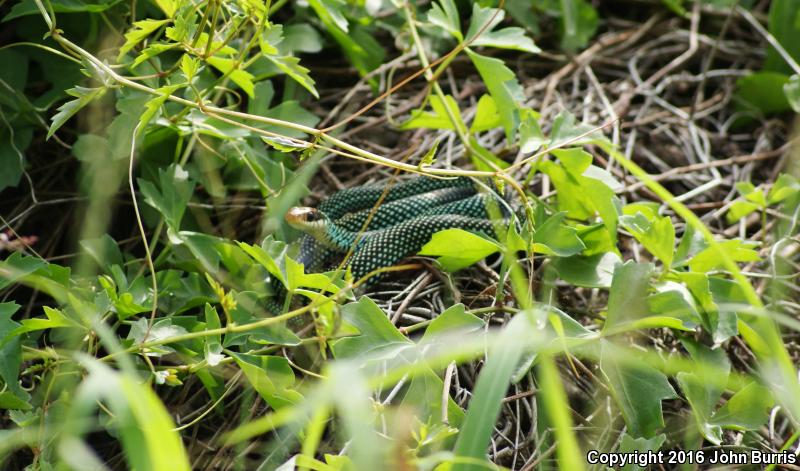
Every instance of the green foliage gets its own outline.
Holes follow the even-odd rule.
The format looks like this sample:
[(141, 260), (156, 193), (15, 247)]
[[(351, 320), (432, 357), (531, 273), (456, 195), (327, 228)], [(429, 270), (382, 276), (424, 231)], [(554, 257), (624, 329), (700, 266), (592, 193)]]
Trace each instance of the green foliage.
[[(131, 469), (187, 469), (195, 461), (195, 438), (237, 458), (262, 453), (261, 469), (377, 469), (388, 462), (400, 469), (483, 469), (502, 411), (525, 408), (535, 422), (538, 454), (552, 446), (563, 468), (580, 469), (595, 427), (574, 427), (574, 412), (602, 409), (604, 447), (626, 452), (682, 446), (695, 434), (714, 445), (725, 445), (725, 430), (739, 431), (743, 440), (757, 442), (775, 404), (794, 414), (795, 372), (772, 318), (792, 328), (797, 322), (779, 313), (780, 299), (766, 308), (739, 266), (755, 264), (774, 270), (775, 279), (789, 285), (797, 276), (776, 274), (787, 247), (794, 245), (800, 185), (794, 175), (782, 174), (771, 184), (740, 181), (726, 215), (729, 224), (758, 211), (763, 229), (758, 239), (717, 237), (688, 208), (618, 151), (600, 131), (564, 110), (548, 123), (530, 105), (516, 63), (539, 53), (540, 25), (557, 18), (557, 37), (544, 38), (570, 56), (588, 45), (602, 21), (587, 0), (507, 1), (503, 10), (490, 2), (434, 1), (418, 10), (414, 2), (319, 0), (292, 2), (155, 0), (151, 2), (25, 0), (12, 5), (4, 19), (21, 29), (35, 20), (52, 27), (36, 51), (51, 62), (11, 44), (0, 51), (0, 191), (18, 186), (27, 172), (33, 202), (39, 206), (37, 176), (63, 167), (30, 167), (29, 149), (64, 154), (72, 171), (57, 176), (81, 188), (76, 251), (60, 253), (64, 227), (47, 226), (51, 239), (40, 256), (11, 232), (0, 234), (0, 250), (14, 250), (0, 261), (0, 406), (7, 429), (0, 434), (0, 456), (35, 457), (30, 469), (101, 468), (106, 457), (93, 440), (102, 435)], [(312, 190), (317, 169), (352, 168), (328, 156), (441, 177), (473, 175), (506, 196), (516, 214), (498, 223), (495, 239), (456, 228), (436, 233), (418, 254), (438, 258), (433, 270), (449, 272), (407, 288), (389, 301), (365, 292), (344, 270), (316, 274), (302, 265), (283, 214)], [(382, 156), (384, 142), (361, 148), (330, 118), (316, 130), (329, 105), (353, 113), (332, 90), (363, 79), (376, 97), (396, 81), (386, 58), (409, 52), (416, 54), (428, 85), (395, 131), (417, 130), (429, 145), (409, 161)], [(773, 50), (762, 70), (738, 80), (740, 110), (767, 114), (800, 109), (800, 79)], [(797, 4), (776, 0), (770, 5), (770, 31), (796, 59)], [(424, 321), (402, 299), (440, 277), (445, 285)], [(483, 305), (460, 304), (459, 270), (490, 271), (494, 284), (468, 288)], [(729, 340), (740, 334), (756, 357), (745, 372), (726, 356)], [(673, 419), (692, 429), (682, 438), (664, 418), (664, 400), (686, 411)], [(638, 179), (650, 190), (648, 202), (634, 200), (618, 180)], [(765, 218), (781, 211), (782, 241), (771, 245)], [(570, 375), (597, 396), (576, 405)], [(453, 384), (457, 368), (476, 372), (476, 384)], [(455, 71), (469, 75), (475, 96), (466, 98)], [(534, 388), (509, 397), (509, 387), (525, 380)], [(575, 312), (557, 303), (573, 295), (581, 301)], [(674, 13), (685, 15), (685, 1), (664, 1)], [(64, 27), (65, 17), (77, 21), (86, 31)], [(542, 196), (531, 189), (556, 190)]]

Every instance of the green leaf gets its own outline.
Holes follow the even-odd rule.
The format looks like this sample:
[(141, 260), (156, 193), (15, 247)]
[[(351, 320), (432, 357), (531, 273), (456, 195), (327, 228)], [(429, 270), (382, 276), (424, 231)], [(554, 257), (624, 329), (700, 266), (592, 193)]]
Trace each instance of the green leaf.
[[(80, 430), (96, 415), (95, 408), (101, 403), (113, 414), (114, 420), (109, 423), (115, 429), (114, 434), (120, 438), (129, 469), (166, 469), (182, 471), (191, 469), (186, 452), (179, 434), (175, 429), (175, 425), (160, 399), (150, 387), (133, 374), (123, 375), (98, 361), (84, 355), (81, 359), (82, 366), (90, 373), (77, 390), (74, 401), (71, 402), (66, 423), (71, 425), (82, 424), (76, 429)], [(78, 432), (73, 429), (65, 433), (67, 437)]]
[(731, 397), (726, 404), (719, 408), (711, 419), (711, 423), (726, 428), (740, 430), (755, 430), (760, 428), (768, 421), (769, 411), (774, 406), (774, 400), (771, 390), (755, 382), (751, 382)]
[[(452, 96), (446, 95), (444, 102), (436, 95), (430, 96), (430, 104), (433, 112), (424, 111), (423, 109), (418, 109), (412, 110), (410, 118), (399, 127), (402, 130), (422, 128), (433, 129), (445, 129), (466, 131), (466, 126), (462, 120), (458, 104)], [(456, 121), (454, 124), (450, 117), (451, 114)]]
[[(719, 302), (729, 302), (730, 286), (739, 286), (730, 282), (720, 285), (716, 283), (723, 280), (716, 278), (710, 278), (703, 273), (689, 272), (679, 272), (678, 276), (686, 285), (697, 304), (705, 327), (712, 335), (715, 344), (719, 344), (738, 333), (737, 324), (737, 316), (735, 312), (720, 310), (718, 306)], [(732, 302), (740, 302), (739, 298)], [(724, 300), (719, 301), (716, 297)]]
[(435, 336), (447, 333), (453, 333), (455, 332), (464, 333), (483, 328), (486, 322), (476, 316), (467, 312), (465, 306), (460, 303), (452, 306), (447, 309), (434, 319), (428, 326), (422, 338), (422, 342), (432, 340)]
[[(705, 438), (716, 445), (722, 444), (722, 435), (720, 427), (710, 424), (709, 420), (718, 401), (722, 394), (723, 388), (719, 386), (726, 384), (730, 369), (730, 364), (723, 349), (712, 350), (705, 346), (688, 339), (684, 339), (683, 343), (695, 362), (700, 362), (705, 366), (702, 373), (691, 373), (683, 372), (676, 374), (676, 379), (692, 409), (698, 428)], [(714, 377), (708, 377), (710, 373)]]
[[(753, 262), (761, 260), (757, 252), (753, 249), (757, 244), (736, 239), (718, 242), (719, 249), (735, 262)], [(715, 247), (708, 247), (693, 257), (689, 262), (689, 266), (691, 271), (704, 273), (724, 266), (724, 265)]]
[(154, 0), (161, 10), (169, 17), (173, 17), (178, 8), (180, 4), (177, 0)]
[(171, 20), (167, 19), (161, 20), (148, 19), (134, 22), (131, 29), (124, 35), (126, 40), (124, 44), (120, 48), (117, 61), (120, 61), (123, 56), (135, 46), (146, 38), (162, 26), (169, 23)]
[(294, 389), (295, 375), (287, 359), (281, 356), (267, 356), (231, 353), (231, 355), (242, 370), (252, 386), (267, 403), (275, 410), (285, 407), (300, 404), (303, 399), (303, 395)]
[(549, 148), (556, 148), (565, 145), (575, 146), (597, 142), (607, 141), (601, 131), (595, 129), (595, 127), (581, 122), (577, 122), (574, 115), (565, 110), (560, 112), (553, 121), (550, 136)]
[(505, 130), (507, 140), (512, 143), (520, 123), (520, 116), (519, 107), (524, 99), (524, 92), (513, 71), (506, 66), (502, 60), (481, 55), (466, 48), (466, 51), (479, 73), (495, 103), (499, 113), (501, 121)]
[(615, 328), (619, 324), (644, 318), (650, 315), (647, 299), (650, 279), (653, 269), (652, 264), (638, 263), (629, 260), (627, 263), (616, 265), (609, 294), (607, 315), (602, 331)]
[(134, 60), (131, 64), (130, 68), (133, 69), (140, 65), (144, 62), (172, 49), (177, 49), (180, 45), (173, 43), (161, 43), (151, 42)]
[(172, 232), (171, 237), (173, 243), (181, 243), (180, 239), (175, 237), (179, 231), (181, 220), (194, 191), (195, 183), (189, 177), (188, 173), (180, 165), (174, 164), (163, 170), (159, 168), (159, 189), (149, 181), (142, 179), (138, 180), (139, 188), (144, 197), (146, 203), (161, 213)]
[(561, 258), (556, 258), (553, 263), (561, 279), (568, 283), (581, 287), (606, 288), (611, 285), (615, 265), (621, 262), (620, 256), (612, 252), (606, 252), (588, 256), (576, 256)]
[(206, 62), (225, 74), (250, 97), (254, 98), (254, 84), (253, 82), (254, 76), (241, 68), (241, 64), (236, 60), (217, 56), (207, 58)]
[[(661, 434), (649, 439), (647, 439), (640, 437), (635, 439), (627, 433), (624, 433), (620, 442), (619, 451), (623, 453), (629, 453), (633, 452), (638, 453), (644, 453), (650, 451), (655, 451), (659, 450), (666, 440), (666, 434)], [(634, 463), (626, 465), (625, 469), (629, 471), (637, 471), (644, 470), (645, 468)]]
[(441, 0), (433, 4), (428, 14), (427, 21), (442, 28), (456, 38), (459, 42), (463, 40), (463, 36), (460, 29), (460, 19), (458, 10), (453, 0)]
[[(97, 13), (102, 12), (112, 7), (122, 0), (102, 0), (91, 2), (72, 0), (52, 0), (48, 2), (48, 9), (52, 9), (54, 13), (78, 13), (82, 12), (91, 13)], [(28, 15), (41, 15), (40, 11), (37, 6), (35, 0), (22, 0), (14, 5), (9, 13), (2, 19), (4, 23), (16, 18)]]
[(143, 132), (147, 124), (153, 119), (170, 96), (177, 90), (183, 87), (183, 83), (178, 85), (172, 85), (161, 87), (155, 90), (160, 94), (146, 102), (145, 106), (145, 110), (141, 115), (139, 122), (139, 133)]
[(31, 143), (34, 131), (30, 128), (13, 128), (14, 124), (8, 123), (9, 128), (0, 128), (0, 191), (10, 187), (16, 187), (19, 183), (24, 172), (25, 160), (25, 151)]
[(61, 105), (58, 109), (58, 113), (54, 115), (46, 137), (48, 139), (73, 116), (92, 101), (104, 95), (106, 91), (106, 87), (88, 88), (78, 86), (67, 91), (67, 94), (77, 98)]
[(736, 200), (731, 205), (726, 215), (726, 220), (730, 223), (734, 223), (753, 212), (759, 209), (759, 205), (749, 201), (743, 200)]
[[(4, 302), (0, 304), (0, 377), (3, 381), (8, 392), (3, 394), (11, 394), (19, 400), (28, 400), (29, 394), (20, 387), (19, 380), (19, 371), (22, 360), (21, 346), (19, 337), (13, 333), (20, 327), (20, 324), (12, 319), (13, 314), (19, 309), (19, 305), (12, 302)], [(7, 408), (18, 408), (16, 407), (4, 407)]]
[[(205, 359), (209, 366), (216, 366), (224, 357), (220, 334), (216, 334), (204, 337), (204, 349)], [(212, 330), (221, 328), (219, 316), (215, 308), (206, 303), (204, 309), (206, 330)]]
[(476, 263), (488, 256), (501, 250), (497, 243), (461, 229), (454, 228), (435, 233), (430, 241), (419, 251), (419, 255), (435, 256), (444, 269), (450, 271), (456, 271)]
[(800, 75), (795, 74), (790, 77), (788, 82), (784, 86), (784, 93), (791, 107), (796, 113), (800, 113)]
[(800, 182), (793, 176), (782, 172), (770, 189), (767, 195), (767, 202), (769, 205), (773, 205), (783, 201), (792, 195), (800, 192)]
[[(512, 318), (502, 331), (499, 340), (489, 352), (487, 361), (479, 375), (470, 401), (466, 419), (459, 433), (454, 452), (460, 459), (471, 458), (481, 464), (485, 460), (486, 450), (495, 427), (495, 423), (512, 376), (517, 368), (531, 338), (537, 334), (532, 315), (521, 314)], [(485, 466), (475, 463), (466, 464), (462, 461), (451, 468), (455, 471), (472, 471), (485, 469)]]
[(13, 392), (5, 391), (0, 394), (0, 409), (27, 410), (33, 409), (29, 403), (12, 393)]
[(637, 358), (629, 355), (623, 360), (617, 350), (612, 350), (607, 341), (602, 341), (600, 369), (607, 381), (612, 395), (620, 409), (630, 434), (635, 437), (652, 438), (664, 425), (661, 400), (675, 398), (676, 394), (665, 375)]
[(568, 0), (560, 2), (562, 8), (562, 12), (560, 24), (561, 34), (561, 48), (568, 51), (573, 51), (584, 47), (594, 35), (598, 27), (598, 14), (592, 5), (584, 0)]
[(296, 140), (280, 137), (273, 137), (261, 136), (262, 141), (274, 149), (284, 153), (290, 153), (308, 149), (310, 144)]
[(341, 12), (344, 2), (337, 0), (308, 0), (308, 3), (319, 17), (328, 31), (340, 45), (351, 62), (363, 76), (377, 67), (382, 63), (385, 52), (375, 38), (359, 25), (348, 26), (348, 22)]
[[(800, 4), (794, 0), (773, 0), (770, 5), (768, 21), (768, 30), (781, 45), (788, 54), (796, 61), (800, 61), (800, 45), (797, 40), (800, 35)], [(780, 72), (787, 74), (791, 73), (792, 69), (774, 48), (770, 47), (764, 65), (764, 70)]]
[(501, 120), (494, 99), (489, 95), (482, 95), (479, 100), (476, 109), (475, 116), (470, 127), (470, 132), (479, 132), (489, 130), (501, 126)]
[(559, 212), (549, 217), (542, 223), (537, 223), (537, 227), (533, 237), (535, 251), (549, 255), (556, 255), (560, 257), (567, 257), (578, 254), (583, 251), (586, 247), (583, 242), (577, 235), (576, 229), (564, 224), (567, 212)]
[(361, 335), (355, 337), (345, 338), (333, 341), (331, 347), (334, 355), (337, 359), (344, 358), (353, 358), (361, 356), (374, 356), (383, 351), (394, 351), (397, 347), (410, 346), (411, 342), (391, 323), (384, 312), (369, 297), (362, 297), (358, 302), (345, 305), (342, 309), (342, 315), (345, 320), (357, 328)]
[(467, 34), (466, 42), (470, 42), (470, 47), (485, 46), (507, 49), (517, 50), (534, 54), (541, 52), (531, 39), (525, 35), (525, 30), (518, 27), (509, 27), (498, 30), (493, 29), (504, 19), (505, 11), (492, 8), (484, 8), (477, 3), (473, 3), (473, 10), (471, 22)]
[(314, 86), (315, 82), (309, 75), (309, 69), (306, 68), (300, 65), (300, 60), (296, 57), (286, 55), (286, 56), (265, 55), (265, 57), (277, 66), (281, 70), (288, 75), (311, 93), (315, 98), (319, 98), (319, 95)]
[(669, 216), (660, 217), (655, 216), (650, 220), (640, 212), (634, 216), (621, 216), (620, 222), (650, 253), (663, 262), (665, 270), (670, 270), (675, 252), (675, 231)]
[(431, 147), (421, 159), (419, 165), (420, 167), (432, 165), (436, 159), (436, 154), (441, 140), (437, 139)]
[(763, 71), (765, 72), (757, 72), (741, 78), (737, 79), (737, 89), (735, 96), (741, 108), (758, 111), (766, 115), (782, 112), (791, 109), (787, 97), (783, 91), (783, 87), (788, 83), (789, 77), (780, 73)]
[(547, 140), (544, 135), (538, 121), (539, 114), (528, 108), (520, 108), (521, 123), (519, 130), (519, 142), (520, 152), (524, 154), (532, 153), (538, 150)]
[(62, 312), (56, 309), (45, 306), (43, 308), (47, 319), (35, 318), (25, 319), (21, 321), (21, 326), (17, 328), (8, 335), (15, 336), (34, 331), (58, 328), (78, 328), (83, 326), (65, 316)]

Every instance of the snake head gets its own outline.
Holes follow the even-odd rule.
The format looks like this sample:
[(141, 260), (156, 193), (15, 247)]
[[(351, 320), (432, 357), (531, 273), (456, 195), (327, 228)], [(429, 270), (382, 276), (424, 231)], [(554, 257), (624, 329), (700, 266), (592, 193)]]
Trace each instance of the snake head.
[(324, 233), (326, 229), (328, 220), (324, 213), (314, 208), (306, 207), (293, 207), (286, 213), (285, 218), (286, 222), (291, 226), (302, 231), (313, 234), (319, 232)]

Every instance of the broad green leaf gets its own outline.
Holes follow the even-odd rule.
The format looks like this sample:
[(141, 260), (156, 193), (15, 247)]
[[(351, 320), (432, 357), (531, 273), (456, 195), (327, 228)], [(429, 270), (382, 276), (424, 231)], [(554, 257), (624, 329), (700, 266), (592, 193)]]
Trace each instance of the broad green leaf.
[(685, 265), (687, 261), (707, 247), (708, 245), (701, 233), (697, 232), (691, 225), (686, 225), (683, 234), (676, 250), (673, 260), (673, 267), (677, 267)]
[(241, 64), (237, 60), (216, 56), (212, 56), (205, 61), (226, 75), (250, 97), (254, 97), (254, 84), (253, 82), (254, 76), (241, 68)]
[(12, 331), (9, 335), (16, 336), (29, 332), (48, 329), (63, 328), (78, 328), (82, 327), (78, 322), (66, 317), (61, 311), (44, 305), (44, 311), (47, 319), (37, 318), (32, 318), (21, 320), (21, 326)]
[(603, 330), (612, 329), (620, 324), (641, 319), (650, 315), (647, 299), (650, 279), (653, 269), (652, 264), (629, 262), (617, 265), (615, 269), (609, 294), (607, 315)]
[(25, 156), (25, 152), (32, 140), (33, 132), (32, 128), (20, 128), (8, 123), (9, 128), (6, 128), (4, 123), (0, 121), (0, 155), (0, 191), (10, 187), (16, 187), (19, 183), (23, 174), (26, 161)]
[(620, 409), (631, 436), (649, 438), (655, 436), (656, 432), (664, 426), (661, 400), (675, 398), (676, 394), (665, 375), (656, 369), (633, 356), (627, 355), (623, 360), (618, 350), (612, 349), (607, 342), (602, 341), (600, 368), (607, 381), (613, 397)]
[(650, 220), (640, 212), (633, 216), (621, 216), (620, 222), (650, 253), (663, 262), (666, 271), (671, 267), (673, 258), (675, 253), (675, 231), (669, 216), (665, 216), (661, 217), (655, 216)]
[(322, 49), (323, 41), (318, 31), (308, 23), (300, 23), (298, 24), (284, 25), (284, 39), (280, 47), (290, 53), (300, 52), (305, 53), (317, 53)]
[(140, 133), (143, 132), (146, 126), (155, 116), (170, 96), (176, 91), (185, 85), (181, 84), (179, 85), (173, 85), (161, 87), (155, 90), (160, 94), (146, 102), (145, 106), (145, 110), (141, 115), (139, 122)]
[(309, 69), (306, 68), (300, 65), (300, 60), (296, 57), (286, 55), (286, 56), (266, 55), (264, 56), (277, 66), (281, 70), (288, 75), (311, 93), (315, 98), (319, 98), (319, 94), (314, 86), (315, 82), (309, 75)]
[(432, 339), (437, 335), (448, 333), (473, 331), (481, 328), (485, 326), (485, 322), (476, 316), (467, 312), (465, 306), (459, 303), (452, 306), (447, 309), (434, 319), (427, 328), (423, 336), (422, 341), (427, 341)]
[[(222, 353), (223, 348), (221, 342), (221, 334), (216, 334), (204, 337), (204, 349), (205, 359), (209, 366), (216, 366), (225, 357)], [(206, 330), (210, 330), (217, 329), (221, 327), (219, 316), (215, 308), (208, 304), (205, 304), (204, 310), (206, 326)]]
[(353, 358), (361, 356), (374, 356), (385, 350), (393, 351), (399, 346), (408, 346), (412, 343), (391, 323), (384, 312), (369, 297), (362, 297), (358, 302), (345, 305), (342, 309), (342, 317), (359, 330), (360, 335), (336, 340), (332, 342), (331, 348), (336, 359), (347, 358)]
[(719, 408), (711, 419), (711, 423), (726, 428), (740, 430), (755, 430), (763, 426), (767, 422), (769, 415), (769, 410), (773, 407), (774, 401), (772, 393), (769, 389), (755, 382), (751, 382), (731, 397), (726, 404)]
[(509, 27), (497, 30), (493, 29), (504, 19), (505, 11), (492, 8), (484, 8), (477, 3), (473, 3), (473, 9), (471, 21), (467, 34), (466, 40), (471, 47), (486, 46), (507, 49), (517, 50), (534, 54), (541, 52), (531, 39), (525, 35), (525, 30), (518, 27)]
[(560, 0), (562, 14), (560, 23), (561, 29), (561, 48), (568, 51), (573, 51), (584, 47), (594, 35), (598, 27), (598, 14), (592, 5), (585, 0)]
[[(78, 13), (82, 12), (93, 13), (97, 13), (102, 12), (112, 7), (122, 0), (101, 0), (93, 2), (89, 2), (72, 0), (52, 0), (47, 4), (49, 9), (56, 13)], [(40, 11), (36, 4), (35, 0), (23, 0), (12, 6), (10, 13), (3, 17), (3, 22), (7, 22), (16, 18), (28, 15), (41, 15)]]
[[(137, 344), (147, 341), (165, 340), (182, 335), (187, 333), (186, 329), (179, 325), (173, 323), (173, 318), (164, 318), (156, 320), (151, 327), (148, 327), (148, 319), (140, 318), (131, 324), (131, 328), (128, 334), (128, 339), (132, 339)], [(166, 354), (172, 353), (176, 350), (168, 345), (161, 345), (144, 349), (145, 355), (152, 357), (160, 357)]]
[(772, 205), (781, 202), (792, 195), (800, 192), (800, 182), (793, 176), (785, 173), (781, 173), (776, 180), (770, 189), (767, 195), (767, 204)]
[(77, 98), (61, 105), (58, 109), (58, 113), (54, 115), (46, 137), (48, 139), (73, 116), (92, 101), (104, 95), (106, 91), (106, 87), (88, 88), (77, 86), (67, 91), (67, 94)]
[(734, 96), (741, 108), (755, 110), (766, 115), (782, 112), (791, 109), (783, 88), (788, 82), (789, 77), (781, 73), (762, 71), (764, 72), (756, 72), (737, 80), (737, 90)]
[[(768, 30), (795, 61), (800, 61), (800, 45), (797, 40), (800, 35), (800, 4), (794, 0), (773, 0), (770, 5), (768, 21)], [(770, 46), (764, 65), (764, 69), (788, 74), (792, 72), (792, 69), (775, 49)]]
[[(735, 239), (730, 240), (725, 240), (718, 243), (719, 249), (735, 262), (755, 262), (761, 260), (754, 248), (757, 244)], [(720, 256), (714, 247), (708, 247), (693, 257), (689, 262), (689, 266), (691, 271), (704, 273), (724, 266)]]
[(583, 242), (577, 235), (576, 229), (565, 224), (566, 212), (559, 212), (549, 217), (541, 223), (537, 223), (537, 227), (533, 237), (535, 251), (549, 255), (556, 255), (560, 257), (568, 257), (581, 253), (586, 247)]
[(552, 148), (560, 147), (564, 145), (570, 145), (574, 146), (596, 142), (605, 140), (602, 132), (593, 126), (576, 121), (575, 116), (567, 111), (561, 111), (552, 122), (552, 128), (550, 134), (550, 141), (547, 147)]
[(5, 391), (0, 394), (0, 409), (27, 410), (33, 409), (30, 404), (13, 393), (9, 391)]
[(307, 0), (309, 4), (325, 26), (327, 30), (339, 44), (344, 52), (360, 74), (364, 75), (379, 66), (383, 61), (385, 52), (380, 44), (375, 40), (373, 36), (358, 25), (349, 26), (347, 20), (340, 11), (345, 2), (338, 0)]
[(692, 409), (698, 428), (705, 438), (718, 446), (722, 440), (721, 427), (710, 424), (709, 420), (723, 391), (719, 384), (726, 384), (730, 368), (730, 364), (723, 349), (712, 350), (703, 345), (688, 339), (684, 339), (683, 344), (690, 353), (693, 360), (704, 364), (713, 372), (714, 378), (708, 378), (709, 372), (704, 370), (702, 374), (696, 373), (681, 372), (676, 375), (676, 379)]
[(520, 108), (521, 123), (519, 130), (519, 142), (520, 152), (524, 154), (533, 153), (543, 146), (547, 141), (542, 131), (538, 121), (539, 117), (538, 113), (528, 108)]
[(479, 100), (476, 109), (475, 116), (470, 127), (470, 132), (479, 132), (489, 130), (501, 126), (501, 120), (494, 99), (489, 95), (482, 95)]
[(180, 4), (178, 0), (154, 0), (161, 10), (169, 17), (173, 17), (177, 9)]
[[(4, 388), (9, 391), (3, 394), (11, 394), (16, 397), (20, 402), (29, 399), (29, 394), (20, 387), (19, 380), (19, 371), (22, 360), (22, 356), (20, 340), (18, 336), (13, 333), (20, 327), (20, 324), (12, 319), (12, 315), (19, 309), (19, 305), (12, 302), (4, 302), (0, 304), (0, 377), (4, 383)], [(4, 408), (27, 408), (25, 407), (9, 407)]]
[(303, 395), (293, 388), (295, 384), (295, 375), (287, 359), (281, 356), (269, 356), (232, 353), (232, 356), (243, 372), (252, 386), (259, 394), (272, 408), (277, 410), (286, 407), (300, 404), (303, 399)]
[(140, 178), (138, 182), (140, 190), (144, 196), (145, 202), (161, 213), (172, 232), (171, 236), (174, 244), (181, 241), (173, 237), (180, 229), (181, 220), (194, 191), (195, 183), (189, 177), (188, 173), (180, 165), (174, 164), (165, 169), (159, 169), (159, 188), (149, 181)]
[(162, 26), (169, 23), (169, 19), (160, 20), (150, 19), (144, 20), (133, 22), (133, 27), (124, 35), (126, 40), (124, 44), (120, 48), (117, 61), (120, 61), (123, 56), (135, 46), (146, 38)]
[(24, 256), (19, 252), (12, 252), (5, 261), (0, 262), (0, 290), (16, 282), (20, 279), (38, 270), (47, 266), (46, 262), (39, 258), (28, 256)]
[(791, 107), (796, 113), (800, 113), (800, 75), (796, 74), (791, 76), (788, 82), (784, 86), (784, 93)]
[(172, 43), (151, 42), (134, 60), (131, 64), (131, 69), (133, 69), (145, 62), (169, 50), (177, 49), (180, 45)]
[(620, 256), (612, 252), (606, 252), (588, 256), (576, 256), (561, 258), (556, 258), (553, 263), (561, 279), (569, 283), (577, 286), (599, 288), (607, 287), (611, 286), (612, 279), (615, 265), (621, 262)]
[(453, 0), (440, 0), (432, 5), (431, 9), (428, 13), (427, 21), (442, 28), (449, 33), (459, 41), (463, 40), (463, 36), (460, 29), (460, 19), (458, 10)]
[(736, 200), (731, 205), (726, 215), (726, 220), (730, 223), (734, 223), (745, 217), (751, 213), (759, 209), (759, 205), (750, 201), (742, 200)]
[[(619, 451), (623, 453), (629, 453), (633, 452), (640, 453), (644, 453), (650, 451), (658, 451), (666, 440), (666, 434), (661, 434), (649, 439), (647, 439), (640, 437), (635, 439), (625, 432), (620, 440)], [(625, 469), (629, 471), (638, 471), (646, 469), (634, 463), (626, 466)]]
[[(466, 126), (462, 120), (458, 104), (452, 96), (446, 95), (444, 102), (436, 95), (430, 96), (430, 104), (433, 111), (431, 112), (420, 109), (412, 110), (409, 120), (404, 123), (399, 128), (403, 130), (420, 128), (435, 129), (445, 129), (466, 131)], [(450, 115), (455, 119), (455, 123), (450, 119)]]
[(461, 229), (448, 229), (434, 234), (432, 238), (418, 253), (422, 255), (439, 257), (438, 260), (445, 270), (456, 271), (471, 265), (502, 249), (495, 242)]
[(556, 149), (550, 152), (558, 158), (562, 165), (571, 173), (575, 175), (582, 175), (589, 167), (593, 160), (592, 155), (580, 148), (572, 148), (568, 149)]
[(513, 71), (506, 66), (502, 60), (478, 54), (466, 48), (468, 55), (478, 71), (497, 107), (508, 141), (513, 142), (520, 123), (520, 116), (519, 107), (524, 98), (523, 90)]
[(738, 333), (737, 326), (737, 316), (735, 312), (720, 311), (711, 286), (716, 286), (718, 297), (727, 301), (729, 297), (729, 287), (734, 284), (729, 282), (718, 286), (717, 281), (724, 281), (717, 278), (709, 277), (703, 273), (689, 272), (682, 272), (677, 275), (686, 285), (695, 300), (706, 328), (712, 335), (715, 344), (719, 344)]
[[(557, 202), (559, 211), (566, 211), (571, 218), (584, 220), (591, 219), (599, 215), (613, 241), (616, 241), (616, 230), (618, 219), (618, 201), (615, 196), (614, 189), (605, 182), (590, 175), (596, 175), (602, 178), (606, 178), (596, 171), (594, 166), (589, 166), (583, 174), (575, 173), (567, 166), (561, 165), (551, 161), (543, 161), (538, 164), (539, 169), (551, 178), (558, 192)], [(571, 164), (573, 169), (580, 169), (585, 162), (578, 161)]]

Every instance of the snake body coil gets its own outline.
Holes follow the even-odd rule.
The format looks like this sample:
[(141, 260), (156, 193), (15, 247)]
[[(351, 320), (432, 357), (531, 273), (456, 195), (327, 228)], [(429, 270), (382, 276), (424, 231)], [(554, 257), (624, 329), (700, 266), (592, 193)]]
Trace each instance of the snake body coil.
[(396, 185), (387, 191), (383, 185), (374, 185), (345, 190), (336, 193), (317, 208), (294, 208), (285, 216), (289, 224), (306, 232), (301, 244), (300, 261), (310, 270), (324, 269), (332, 257), (354, 250), (349, 266), (354, 278), (358, 279), (379, 268), (390, 266), (419, 251), (437, 231), (456, 228), (494, 236), (493, 224), (488, 218), (486, 204), (488, 200), (500, 197), (492, 192), (478, 194), (471, 179), (461, 178), (447, 180), (419, 177)]

